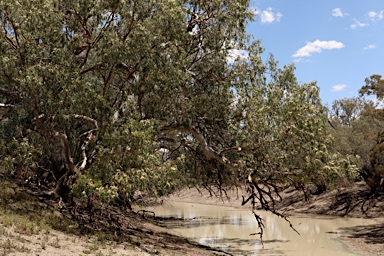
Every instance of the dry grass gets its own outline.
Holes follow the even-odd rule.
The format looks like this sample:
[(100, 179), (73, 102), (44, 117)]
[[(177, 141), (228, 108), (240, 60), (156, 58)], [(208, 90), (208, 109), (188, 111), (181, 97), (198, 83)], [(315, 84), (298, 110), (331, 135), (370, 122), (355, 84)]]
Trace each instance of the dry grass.
[(121, 253), (120, 249), (126, 247), (115, 242), (108, 241), (108, 236), (104, 234), (95, 232), (94, 234), (80, 235), (82, 231), (76, 223), (64, 217), (60, 212), (50, 205), (34, 196), (24, 191), (16, 185), (3, 179), (0, 183), (0, 256), (5, 255), (97, 255), (101, 256), (114, 255), (139, 255), (141, 251), (137, 249), (131, 254), (128, 249), (125, 253)]

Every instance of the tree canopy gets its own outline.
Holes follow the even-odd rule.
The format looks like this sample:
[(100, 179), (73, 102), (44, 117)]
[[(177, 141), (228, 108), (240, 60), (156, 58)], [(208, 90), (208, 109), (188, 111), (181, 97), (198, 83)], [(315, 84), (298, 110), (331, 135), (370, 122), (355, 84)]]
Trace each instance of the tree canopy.
[(360, 96), (368, 95), (372, 95), (376, 96), (378, 103), (374, 104), (375, 103), (370, 104), (364, 113), (364, 115), (370, 117), (371, 121), (370, 126), (370, 130), (374, 133), (373, 139), (375, 139), (375, 144), (372, 148), (369, 155), (369, 163), (365, 165), (362, 171), (363, 176), (367, 183), (371, 188), (373, 192), (384, 189), (384, 129), (384, 110), (380, 102), (384, 97), (384, 81), (381, 75), (375, 74), (365, 79), (365, 84), (359, 91)]
[(384, 80), (383, 80), (381, 75), (375, 74), (365, 79), (365, 83), (366, 83), (359, 91), (359, 93), (361, 96), (366, 95), (376, 95), (377, 99), (379, 100), (383, 100), (384, 98)]
[[(316, 83), (300, 84), (295, 78), (293, 65), (280, 67), (272, 55), (266, 60), (262, 58), (264, 50), (258, 41), (246, 34), (245, 27), (254, 15), (247, 0), (221, 1), (184, 0), (106, 1), (34, 0), (28, 1), (0, 0), (0, 127), (2, 164), (11, 174), (31, 175), (38, 182), (56, 185), (53, 192), (70, 200), (71, 196), (84, 197), (95, 195), (108, 202), (123, 202), (130, 205), (136, 192), (158, 196), (186, 185), (202, 185), (208, 188), (245, 185), (249, 188), (249, 199), (255, 205), (261, 203), (262, 208), (275, 212), (273, 204), (279, 185), (293, 184), (298, 187), (307, 182), (315, 183), (322, 191), (329, 181), (353, 167), (336, 153), (328, 151), (331, 140), (326, 131), (327, 115), (319, 97), (319, 89)], [(232, 58), (239, 51), (245, 55)]]
[[(382, 166), (383, 152), (383, 125), (384, 119), (382, 106), (380, 102), (382, 98), (384, 86), (382, 87), (383, 81), (380, 75), (373, 75), (365, 79), (365, 83), (359, 91), (359, 97), (347, 98), (334, 101), (329, 112), (329, 117), (331, 125), (328, 130), (334, 138), (333, 150), (341, 154), (344, 158), (348, 158), (358, 166), (357, 172), (353, 172), (348, 176), (353, 179), (357, 179), (362, 176), (371, 190), (373, 194), (383, 189), (383, 184), (384, 174)], [(371, 96), (369, 101), (365, 96)], [(376, 95), (376, 99), (371, 98)]]

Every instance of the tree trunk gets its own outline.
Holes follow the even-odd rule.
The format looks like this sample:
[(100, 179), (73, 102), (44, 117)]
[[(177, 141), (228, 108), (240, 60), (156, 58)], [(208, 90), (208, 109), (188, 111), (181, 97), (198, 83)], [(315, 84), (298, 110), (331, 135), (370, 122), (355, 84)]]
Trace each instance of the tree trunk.
[(52, 171), (55, 177), (56, 181), (56, 187), (53, 192), (55, 195), (60, 196), (64, 203), (71, 205), (73, 201), (73, 197), (71, 192), (70, 185), (72, 183), (73, 177), (75, 173), (75, 166), (72, 159), (71, 155), (68, 141), (67, 136), (63, 133), (56, 132), (53, 143), (52, 166)]

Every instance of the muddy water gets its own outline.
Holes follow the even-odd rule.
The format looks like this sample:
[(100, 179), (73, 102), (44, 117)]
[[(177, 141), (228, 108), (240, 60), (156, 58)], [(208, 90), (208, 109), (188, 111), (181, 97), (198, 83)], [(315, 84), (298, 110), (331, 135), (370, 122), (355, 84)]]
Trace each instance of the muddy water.
[(300, 235), (293, 231), (285, 220), (264, 212), (259, 212), (265, 222), (265, 227), (262, 245), (258, 235), (250, 235), (250, 234), (259, 232), (256, 221), (250, 210), (222, 206), (180, 202), (173, 201), (164, 203), (163, 205), (147, 209), (155, 212), (156, 216), (173, 217), (184, 219), (184, 221), (164, 221), (160, 224), (170, 230), (170, 233), (189, 238), (202, 244), (219, 249), (233, 255), (262, 255), (329, 256), (335, 255), (339, 256), (356, 255), (347, 250), (337, 239), (342, 235), (340, 228), (374, 224), (374, 220), (369, 220), (350, 218), (333, 218), (310, 216), (302, 216), (290, 217), (291, 222)]

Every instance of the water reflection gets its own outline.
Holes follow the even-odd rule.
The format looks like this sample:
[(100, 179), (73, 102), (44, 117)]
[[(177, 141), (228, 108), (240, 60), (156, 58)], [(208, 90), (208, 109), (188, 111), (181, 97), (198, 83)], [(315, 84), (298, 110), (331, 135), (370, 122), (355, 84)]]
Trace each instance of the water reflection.
[(256, 221), (254, 217), (249, 209), (238, 209), (230, 207), (180, 202), (169, 202), (163, 205), (148, 209), (155, 212), (157, 216), (177, 218), (181, 220), (164, 220), (160, 221), (160, 225), (169, 229), (171, 233), (192, 239), (197, 241), (201, 244), (216, 248), (234, 255), (313, 255), (313, 256), (336, 255), (342, 256), (347, 255), (354, 255), (350, 252), (347, 252), (337, 238), (341, 236), (341, 232), (340, 228), (344, 228), (361, 225), (365, 225), (374, 224), (373, 220), (339, 218), (299, 217), (291, 217), (290, 220), (300, 235), (293, 231), (285, 220), (264, 212), (259, 212), (265, 222), (265, 229), (262, 244), (258, 235), (251, 236), (250, 234), (259, 232)]

